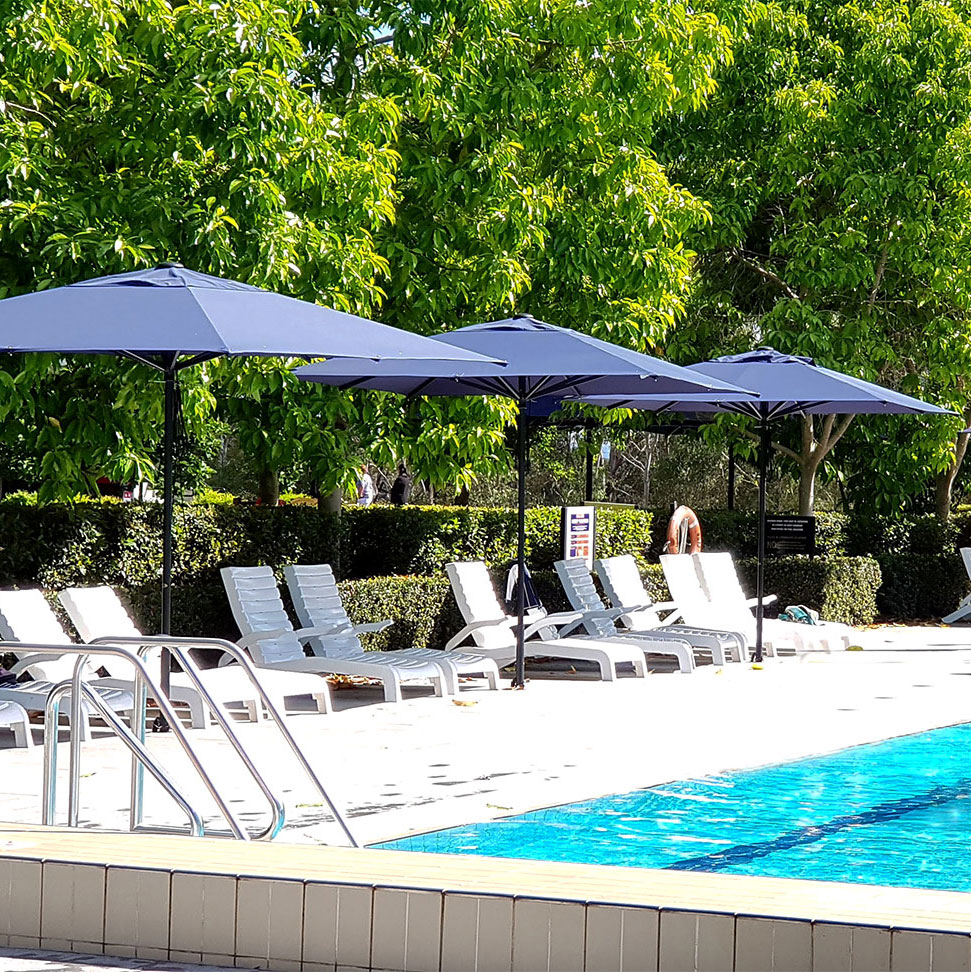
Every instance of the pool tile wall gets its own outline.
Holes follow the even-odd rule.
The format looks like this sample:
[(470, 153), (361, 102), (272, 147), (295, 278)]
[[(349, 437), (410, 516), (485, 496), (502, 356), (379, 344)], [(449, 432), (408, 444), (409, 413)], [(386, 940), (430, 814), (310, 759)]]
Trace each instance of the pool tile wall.
[(81, 832), (0, 825), (0, 946), (29, 947), (288, 972), (659, 972), (936, 972), (971, 971), (971, 894), (744, 877), (365, 850)]

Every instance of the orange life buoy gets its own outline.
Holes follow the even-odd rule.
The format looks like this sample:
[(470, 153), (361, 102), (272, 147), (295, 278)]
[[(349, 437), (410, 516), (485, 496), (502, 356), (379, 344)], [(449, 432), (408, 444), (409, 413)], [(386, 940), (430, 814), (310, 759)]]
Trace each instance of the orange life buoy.
[(690, 547), (688, 552), (693, 553), (701, 552), (702, 542), (700, 524), (696, 514), (692, 509), (686, 506), (678, 506), (674, 511), (668, 525), (665, 548), (665, 552), (669, 554), (681, 553), (681, 534), (682, 524), (686, 523)]

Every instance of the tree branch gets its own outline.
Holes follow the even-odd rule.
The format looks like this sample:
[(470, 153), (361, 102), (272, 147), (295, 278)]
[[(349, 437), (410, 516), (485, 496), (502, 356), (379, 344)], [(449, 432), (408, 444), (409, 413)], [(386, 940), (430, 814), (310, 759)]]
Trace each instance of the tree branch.
[(843, 436), (854, 417), (851, 413), (842, 417), (835, 433), (830, 440), (828, 452), (832, 450)]
[[(802, 456), (794, 450), (780, 443), (770, 440), (772, 448), (794, 460), (797, 464), (802, 465)], [(750, 430), (742, 430), (742, 434), (753, 441), (760, 442), (760, 437)]]
[(889, 241), (886, 241), (883, 246), (875, 273), (874, 282), (867, 304), (868, 311), (872, 311), (882, 282), (888, 259)]
[(757, 261), (744, 255), (743, 251), (739, 248), (734, 248), (733, 252), (737, 260), (745, 266), (775, 285), (785, 293), (790, 299), (799, 299), (799, 294), (793, 287), (775, 273)]

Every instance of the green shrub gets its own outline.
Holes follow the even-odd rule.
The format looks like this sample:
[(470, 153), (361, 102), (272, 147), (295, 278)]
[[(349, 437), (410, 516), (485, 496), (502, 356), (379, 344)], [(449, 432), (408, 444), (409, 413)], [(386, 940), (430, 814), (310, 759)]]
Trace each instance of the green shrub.
[[(225, 636), (235, 632), (218, 573), (220, 566), (268, 564), (278, 568), (289, 563), (333, 563), (342, 577), (421, 575), (442, 579), (446, 562), (458, 559), (482, 559), (502, 571), (515, 559), (516, 512), (504, 509), (395, 507), (353, 508), (336, 517), (302, 506), (263, 508), (250, 505), (196, 504), (175, 509), (175, 580), (173, 596), (173, 632)], [(38, 506), (23, 497), (0, 503), (0, 587), (37, 586), (55, 591), (74, 585), (110, 584), (126, 591), (140, 624), (147, 632), (159, 629), (161, 550), (161, 507), (156, 504), (93, 503)], [(651, 514), (632, 510), (603, 510), (599, 518), (599, 548), (602, 555), (645, 549), (649, 540)], [(549, 569), (560, 556), (560, 509), (544, 508), (527, 511), (527, 554), (534, 569)]]
[(362, 640), (369, 649), (391, 650), (409, 647), (442, 647), (464, 624), (446, 577), (393, 576), (342, 581), (339, 586), (344, 604), (353, 623), (371, 623), (389, 619), (395, 622), (383, 631), (363, 635)]
[[(704, 549), (715, 551), (729, 551), (738, 557), (754, 557), (757, 553), (758, 517), (755, 511), (697, 510), (697, 514), (700, 522)], [(817, 553), (825, 555), (837, 555), (846, 553), (847, 533), (850, 517), (836, 513), (817, 513), (816, 518), (816, 539)], [(654, 526), (650, 548), (650, 559), (654, 562), (663, 551), (671, 509), (654, 509), (652, 513)]]
[[(787, 557), (770, 559), (766, 564), (765, 589), (767, 594), (777, 594), (777, 600), (766, 612), (773, 615), (790, 604), (804, 604), (819, 611), (822, 619), (854, 624), (872, 624), (877, 612), (877, 595), (881, 582), (880, 566), (875, 559), (862, 557)], [(670, 599), (660, 565), (650, 565), (641, 571), (647, 588), (657, 602)], [(752, 557), (738, 562), (739, 575), (744, 589), (753, 597), (756, 589), (757, 561)]]
[[(508, 509), (465, 507), (372, 506), (345, 510), (342, 516), (342, 554), (341, 571), (344, 577), (382, 576), (391, 574), (414, 575), (438, 575), (446, 564), (453, 560), (481, 559), (498, 568), (507, 568), (516, 558), (516, 512)], [(643, 558), (650, 542), (652, 515), (646, 511), (603, 509), (597, 514), (597, 551), (603, 557), (627, 551)], [(535, 571), (548, 568), (561, 557), (561, 509), (546, 507), (526, 510), (526, 558)]]
[(891, 619), (937, 621), (955, 609), (962, 598), (969, 593), (968, 576), (960, 556), (954, 552), (928, 554), (894, 553), (877, 555), (883, 577), (883, 583), (878, 593), (878, 607), (881, 615)]

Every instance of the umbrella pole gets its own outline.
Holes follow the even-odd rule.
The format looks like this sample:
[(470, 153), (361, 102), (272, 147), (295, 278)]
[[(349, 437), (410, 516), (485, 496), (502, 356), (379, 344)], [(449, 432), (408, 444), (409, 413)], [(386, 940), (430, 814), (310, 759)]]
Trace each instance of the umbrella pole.
[(763, 658), (764, 575), (765, 557), (766, 499), (768, 455), (770, 447), (770, 434), (767, 417), (763, 412), (760, 424), (759, 465), (758, 541), (756, 631), (755, 662), (761, 662)]
[(513, 687), (523, 689), (525, 684), (524, 616), (525, 612), (525, 534), (526, 476), (526, 444), (527, 428), (526, 403), (520, 399), (517, 420), (518, 511), (517, 524), (517, 587), (516, 604), (517, 616), (516, 639), (516, 663)]
[[(176, 418), (176, 397), (178, 393), (175, 369), (171, 368), (164, 371), (164, 426), (163, 449), (163, 536), (161, 634), (171, 634), (172, 567), (173, 555), (174, 445)], [(167, 649), (163, 648), (161, 654), (160, 688), (168, 698), (170, 691), (171, 657)], [(168, 731), (164, 717), (160, 716), (154, 731)]]

